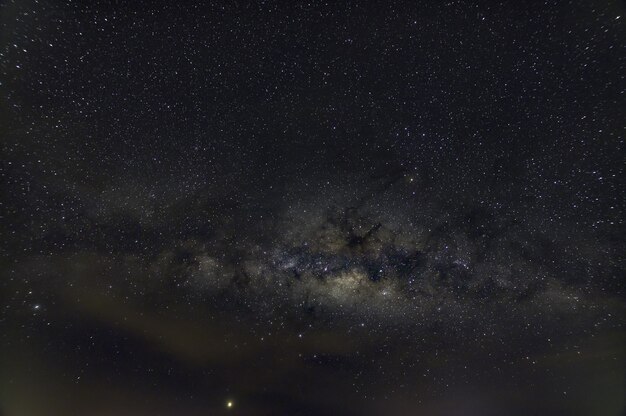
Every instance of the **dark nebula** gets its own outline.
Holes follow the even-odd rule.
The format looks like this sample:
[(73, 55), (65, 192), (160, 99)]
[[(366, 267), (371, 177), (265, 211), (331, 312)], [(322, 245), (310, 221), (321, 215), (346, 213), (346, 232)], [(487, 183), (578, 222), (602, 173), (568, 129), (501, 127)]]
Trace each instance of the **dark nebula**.
[(489, 2), (213, 2), (8, 0), (0, 3), (0, 130), (2, 161), (0, 304), (0, 416), (95, 415), (451, 415), (625, 415), (626, 230), (624, 220), (625, 44), (625, 4), (617, 1)]

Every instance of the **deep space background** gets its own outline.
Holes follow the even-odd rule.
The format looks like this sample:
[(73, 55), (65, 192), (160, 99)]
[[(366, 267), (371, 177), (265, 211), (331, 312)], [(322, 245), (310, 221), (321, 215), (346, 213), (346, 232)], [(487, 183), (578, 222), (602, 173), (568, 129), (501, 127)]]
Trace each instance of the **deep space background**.
[(624, 415), (626, 232), (624, 221), (626, 7), (622, 1), (605, 1), (252, 2), (1, 0), (0, 5), (1, 264), (0, 268), (0, 416), (79, 415), (482, 415)]

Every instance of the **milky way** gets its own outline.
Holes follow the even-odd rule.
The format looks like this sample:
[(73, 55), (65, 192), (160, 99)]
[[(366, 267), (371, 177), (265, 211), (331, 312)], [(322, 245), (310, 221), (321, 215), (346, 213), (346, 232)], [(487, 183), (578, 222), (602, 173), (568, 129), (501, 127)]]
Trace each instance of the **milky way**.
[(515, 2), (468, 4), (464, 2), (320, 3), (172, 3), (156, 1), (127, 4), (41, 1), (8, 1), (0, 6), (0, 126), (3, 190), (0, 307), (0, 415), (487, 415), (622, 415), (624, 411), (624, 336), (626, 256), (624, 187), (623, 4), (611, 1), (547, 3), (531, 7)]

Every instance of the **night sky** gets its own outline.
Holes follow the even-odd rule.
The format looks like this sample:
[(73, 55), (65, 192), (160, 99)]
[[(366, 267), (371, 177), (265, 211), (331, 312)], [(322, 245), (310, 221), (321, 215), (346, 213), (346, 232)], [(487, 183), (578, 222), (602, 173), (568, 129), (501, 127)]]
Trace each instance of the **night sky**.
[(620, 416), (625, 414), (626, 232), (625, 220), (626, 5), (618, 0), (559, 1), (251, 2), (0, 0), (0, 146), (1, 150), (0, 343), (0, 416), (216, 415), (477, 416), (526, 415)]

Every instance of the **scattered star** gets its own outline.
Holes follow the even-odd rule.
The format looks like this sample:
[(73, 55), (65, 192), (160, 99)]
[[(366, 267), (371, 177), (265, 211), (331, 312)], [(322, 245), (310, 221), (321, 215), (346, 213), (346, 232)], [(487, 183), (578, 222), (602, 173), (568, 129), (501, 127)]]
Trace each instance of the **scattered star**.
[(0, 53), (3, 257), (0, 270), (0, 391), (3, 415), (126, 414), (189, 415), (193, 414), (362, 415), (532, 414), (623, 415), (625, 283), (623, 41), (625, 37), (624, 4), (604, 1), (544, 2), (531, 9), (520, 2), (392, 1), (382, 6), (367, 2), (138, 2), (4, 1)]

